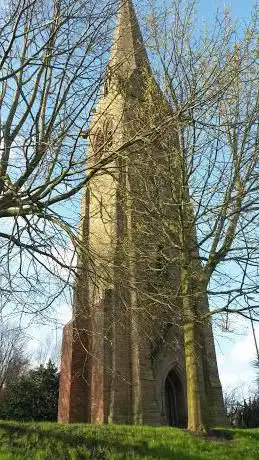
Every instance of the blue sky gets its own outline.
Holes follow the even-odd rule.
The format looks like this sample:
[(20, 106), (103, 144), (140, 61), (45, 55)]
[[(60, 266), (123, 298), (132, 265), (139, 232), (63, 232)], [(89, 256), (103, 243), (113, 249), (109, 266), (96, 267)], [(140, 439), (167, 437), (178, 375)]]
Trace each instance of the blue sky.
[(255, 2), (254, 0), (200, 0), (199, 5), (199, 16), (205, 19), (210, 19), (214, 14), (217, 8), (221, 9), (226, 7), (226, 8), (230, 7), (233, 13), (234, 18), (240, 20), (244, 19), (246, 20), (249, 16)]
[[(232, 321), (231, 333), (221, 332), (218, 326), (215, 329), (215, 339), (220, 377), (225, 390), (229, 390), (234, 388), (238, 388), (241, 395), (246, 395), (249, 391), (249, 387), (252, 386), (255, 379), (255, 372), (251, 364), (255, 357), (255, 347), (251, 329), (251, 325), (247, 322), (235, 316)], [(253, 0), (200, 0), (198, 10), (198, 15), (202, 21), (208, 21), (214, 17), (217, 9), (230, 8), (233, 14), (233, 18), (241, 24), (248, 21), (254, 6), (257, 3)], [(256, 334), (259, 341), (259, 323), (256, 326)]]

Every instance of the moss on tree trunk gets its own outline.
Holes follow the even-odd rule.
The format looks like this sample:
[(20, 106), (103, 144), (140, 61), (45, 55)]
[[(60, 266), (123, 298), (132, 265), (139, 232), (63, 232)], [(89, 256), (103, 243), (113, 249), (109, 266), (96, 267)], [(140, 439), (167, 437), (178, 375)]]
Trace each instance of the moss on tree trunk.
[(187, 389), (188, 417), (188, 428), (190, 431), (203, 433), (207, 431), (206, 414), (206, 398), (202, 362), (200, 338), (198, 324), (197, 312), (195, 310), (195, 304), (190, 287), (190, 277), (188, 272), (188, 268), (183, 268), (181, 279), (183, 299), (184, 325), (184, 337), (186, 369)]

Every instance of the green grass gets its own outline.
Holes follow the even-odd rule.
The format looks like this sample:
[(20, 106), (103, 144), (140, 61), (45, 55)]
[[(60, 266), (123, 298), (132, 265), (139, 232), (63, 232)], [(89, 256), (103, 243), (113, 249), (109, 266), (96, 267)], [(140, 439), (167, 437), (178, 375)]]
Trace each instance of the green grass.
[(259, 460), (259, 429), (241, 430), (216, 430), (213, 438), (200, 438), (180, 429), (166, 428), (119, 426), (93, 426), (84, 424), (68, 425), (61, 425), (54, 423), (22, 423), (1, 421), (0, 426), (0, 460), (20, 459), (29, 460), (76, 460), (87, 459), (106, 460), (129, 459), (156, 459), (199, 460), (208, 459), (219, 460), (226, 459)]

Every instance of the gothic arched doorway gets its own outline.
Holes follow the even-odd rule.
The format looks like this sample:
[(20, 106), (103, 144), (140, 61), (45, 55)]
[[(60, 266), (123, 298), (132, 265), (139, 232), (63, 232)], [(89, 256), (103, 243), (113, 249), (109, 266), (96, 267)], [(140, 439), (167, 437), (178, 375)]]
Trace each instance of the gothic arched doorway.
[(181, 427), (185, 427), (185, 408), (184, 393), (181, 381), (177, 373), (172, 369), (168, 374), (165, 381), (165, 410), (167, 418), (168, 425), (172, 426)]

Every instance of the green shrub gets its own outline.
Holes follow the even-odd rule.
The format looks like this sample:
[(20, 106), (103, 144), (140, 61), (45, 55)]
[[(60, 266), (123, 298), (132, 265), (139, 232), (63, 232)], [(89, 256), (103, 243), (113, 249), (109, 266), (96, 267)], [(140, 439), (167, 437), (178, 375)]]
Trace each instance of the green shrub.
[(57, 416), (58, 397), (59, 377), (58, 371), (55, 365), (50, 360), (46, 366), (41, 365), (18, 378), (16, 382), (11, 383), (5, 393), (0, 405), (0, 418), (4, 419), (8, 419), (29, 421), (33, 420), (38, 421), (51, 421), (56, 420)]

